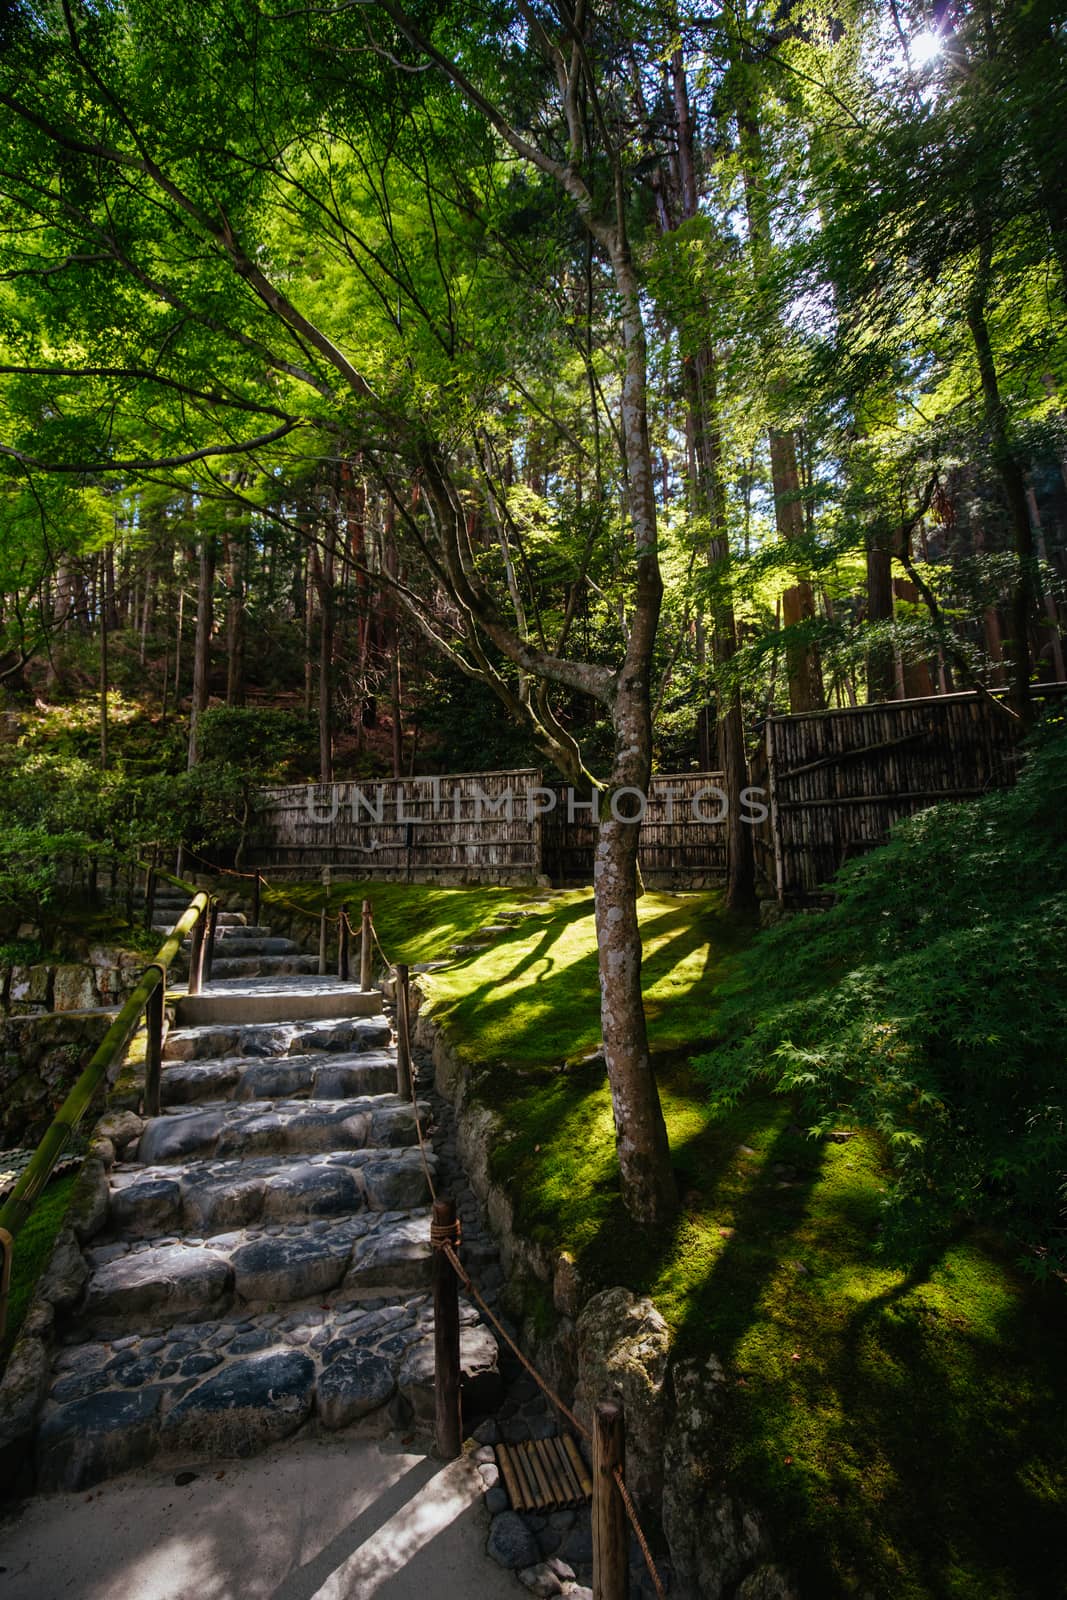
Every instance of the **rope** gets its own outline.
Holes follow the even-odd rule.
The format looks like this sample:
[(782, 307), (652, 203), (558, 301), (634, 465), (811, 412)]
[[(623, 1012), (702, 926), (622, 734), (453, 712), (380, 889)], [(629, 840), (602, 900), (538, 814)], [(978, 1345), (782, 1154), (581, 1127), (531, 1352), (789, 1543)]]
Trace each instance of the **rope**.
[(614, 1467), (612, 1474), (643, 1556), (654, 1587), (659, 1600), (666, 1600), (665, 1593), (653, 1558), (621, 1471), (618, 1467)]

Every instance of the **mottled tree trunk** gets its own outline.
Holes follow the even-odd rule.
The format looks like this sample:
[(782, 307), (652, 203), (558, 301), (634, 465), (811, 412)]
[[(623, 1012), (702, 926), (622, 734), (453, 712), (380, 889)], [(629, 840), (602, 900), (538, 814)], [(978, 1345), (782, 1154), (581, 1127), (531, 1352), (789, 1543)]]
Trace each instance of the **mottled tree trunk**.
[(213, 597), (216, 553), (214, 536), (206, 534), (201, 541), (199, 553), (199, 576), (192, 694), (189, 726), (188, 767), (192, 768), (199, 762), (199, 719), (208, 706), (209, 691), (210, 651), (213, 628)]

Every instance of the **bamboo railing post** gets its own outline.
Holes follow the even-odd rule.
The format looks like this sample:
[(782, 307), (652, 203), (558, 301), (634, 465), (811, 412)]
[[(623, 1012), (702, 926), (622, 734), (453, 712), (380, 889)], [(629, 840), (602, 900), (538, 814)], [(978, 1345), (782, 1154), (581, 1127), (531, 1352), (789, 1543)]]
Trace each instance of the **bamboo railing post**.
[(145, 1116), (154, 1117), (161, 1114), (161, 1074), (166, 985), (165, 976), (161, 976), (161, 980), (148, 999), (145, 1011), (147, 1040), (146, 1045), (145, 1086)]
[(219, 910), (219, 904), (217, 899), (212, 897), (207, 915), (207, 926), (203, 950), (203, 982), (210, 982), (214, 957)]
[(204, 947), (206, 916), (206, 907), (205, 912), (199, 917), (192, 932), (189, 965), (188, 994), (193, 995), (200, 994), (203, 974)]
[(614, 1478), (615, 1470), (625, 1471), (625, 1419), (622, 1401), (612, 1399), (597, 1402), (594, 1412), (593, 1445), (594, 1453), (592, 1523), (593, 1557), (593, 1600), (627, 1600), (629, 1587), (627, 1519), (624, 1504)]
[(410, 1042), (409, 973), (408, 964), (397, 963), (395, 967), (395, 986), (397, 1033), (397, 1094), (406, 1102), (412, 1098), (412, 1080)]
[(433, 1284), (435, 1375), (435, 1446), (438, 1457), (449, 1460), (460, 1456), (462, 1439), (460, 1385), (458, 1279), (443, 1246), (448, 1242), (454, 1250), (458, 1245), (458, 1231), (455, 1200), (450, 1197), (440, 1197), (433, 1202)]
[(364, 993), (372, 988), (372, 911), (370, 899), (365, 899), (362, 904), (361, 927), (360, 976), (360, 988)]
[(261, 874), (258, 867), (255, 872), (253, 883), (252, 914), (252, 921), (255, 926), (259, 924), (261, 904)]
[(350, 932), (348, 916), (348, 903), (343, 903), (340, 909), (338, 932), (338, 977), (343, 981), (348, 981), (350, 964)]
[(321, 977), (327, 974), (327, 912), (325, 904), (320, 913), (318, 960), (318, 972)]

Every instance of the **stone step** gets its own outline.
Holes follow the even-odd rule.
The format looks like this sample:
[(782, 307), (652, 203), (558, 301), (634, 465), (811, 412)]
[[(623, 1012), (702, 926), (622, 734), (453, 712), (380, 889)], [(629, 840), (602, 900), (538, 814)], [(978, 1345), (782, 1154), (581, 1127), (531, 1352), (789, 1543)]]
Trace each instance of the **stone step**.
[[(293, 956), (306, 956), (300, 945), (293, 940), (260, 932), (253, 933), (247, 928), (217, 930), (214, 945), (216, 959), (230, 959), (234, 957)], [(183, 943), (183, 949), (188, 950), (191, 946), (191, 939), (186, 939)]]
[[(117, 1167), (113, 1174), (105, 1239), (127, 1241), (172, 1235), (204, 1238), (249, 1226), (349, 1216), (362, 1211), (399, 1211), (426, 1206), (430, 1199), (419, 1149), (409, 1148), (335, 1151), (320, 1155), (279, 1158), (274, 1156), (141, 1167)], [(436, 1173), (436, 1159), (427, 1151), (426, 1160), (432, 1174)]]
[[(174, 1110), (146, 1121), (137, 1149), (137, 1161), (145, 1165), (183, 1161), (190, 1158), (227, 1157), (270, 1153), (291, 1154), (402, 1146), (417, 1143), (414, 1107), (391, 1094), (316, 1101), (282, 1099), (239, 1103), (224, 1101), (212, 1105)], [(425, 1118), (429, 1109), (423, 1104), (419, 1113)]]
[(165, 1064), (161, 1081), (162, 1102), (165, 1106), (186, 1105), (204, 1101), (265, 1099), (279, 1096), (315, 1099), (343, 1099), (353, 1095), (391, 1094), (396, 1088), (396, 1055), (381, 1051), (360, 1052), (295, 1055), (256, 1061), (233, 1057)]
[(381, 1012), (381, 994), (377, 991), (362, 991), (356, 985), (328, 976), (253, 978), (227, 980), (213, 976), (211, 984), (196, 996), (181, 995), (176, 1001), (177, 1020), (180, 1026), (214, 1023), (288, 1023), (314, 1019), (333, 1020), (347, 1017), (370, 1016)]
[[(235, 937), (246, 935), (253, 937), (268, 937), (271, 933), (270, 926), (249, 924), (242, 913), (219, 913), (216, 929), (216, 936)], [(153, 924), (153, 930), (162, 933), (171, 933), (176, 923), (177, 917), (157, 917)]]
[(338, 1292), (351, 1301), (395, 1291), (411, 1293), (429, 1287), (431, 1274), (430, 1209), (400, 1212), (364, 1212), (306, 1223), (235, 1229), (206, 1238), (155, 1238), (99, 1246), (84, 1253), (90, 1270), (81, 1308), (82, 1327), (114, 1334), (119, 1328), (163, 1319), (172, 1324), (222, 1316), (237, 1309), (272, 1310), (280, 1304)]
[[(160, 1455), (182, 1458), (248, 1456), (306, 1426), (379, 1432), (433, 1416), (433, 1339), (431, 1302), (425, 1295), (409, 1295), (389, 1305), (338, 1292), (324, 1305), (319, 1293), (304, 1303), (254, 1315), (241, 1311), (197, 1325), (173, 1326), (157, 1317), (142, 1334), (75, 1344), (58, 1352), (36, 1448), (39, 1485), (44, 1491), (80, 1491)], [(470, 1305), (460, 1302), (464, 1418), (492, 1409), (501, 1396), (496, 1344)]]
[(167, 1061), (207, 1060), (227, 1057), (262, 1059), (319, 1053), (346, 1054), (383, 1050), (391, 1043), (391, 1027), (383, 1014), (369, 1016), (336, 1016), (319, 1020), (286, 1020), (249, 1026), (232, 1023), (225, 1025), (211, 1022), (170, 1029), (162, 1053)]
[(253, 979), (270, 977), (310, 976), (318, 974), (319, 964), (317, 957), (301, 953), (293, 954), (232, 954), (226, 952), (213, 954), (211, 984), (228, 979)]

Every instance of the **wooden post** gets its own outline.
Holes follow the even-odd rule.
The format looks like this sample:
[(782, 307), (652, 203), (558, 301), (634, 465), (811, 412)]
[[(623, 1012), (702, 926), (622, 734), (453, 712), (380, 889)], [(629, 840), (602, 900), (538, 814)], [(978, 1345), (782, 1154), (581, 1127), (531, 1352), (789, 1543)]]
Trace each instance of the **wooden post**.
[(157, 878), (156, 864), (158, 851), (158, 846), (152, 846), (151, 860), (146, 873), (144, 926), (149, 932), (153, 926)]
[(261, 873), (257, 867), (254, 877), (253, 884), (252, 917), (252, 921), (255, 926), (259, 924), (261, 905)]
[(594, 1449), (592, 1523), (593, 1557), (593, 1600), (627, 1600), (629, 1586), (627, 1518), (623, 1502), (614, 1479), (614, 1469), (625, 1470), (625, 1420), (622, 1402), (614, 1399), (597, 1402), (594, 1413), (593, 1445)]
[(360, 989), (366, 993), (372, 986), (372, 911), (370, 899), (365, 899), (362, 904), (360, 971)]
[(322, 873), (322, 879), (324, 898), (320, 919), (318, 972), (320, 976), (325, 976), (328, 970), (327, 957), (328, 925), (328, 912), (330, 877), (330, 867), (324, 867)]
[(203, 982), (210, 982), (212, 970), (219, 909), (217, 898), (212, 897), (207, 915), (207, 928), (204, 945), (203, 968)]
[(434, 1233), (433, 1274), (435, 1372), (435, 1446), (438, 1457), (449, 1460), (460, 1456), (462, 1440), (460, 1383), (458, 1281), (453, 1267), (441, 1246), (446, 1239), (455, 1248), (458, 1242), (455, 1200), (449, 1197), (435, 1199), (433, 1206), (433, 1229)]
[(397, 1094), (405, 1103), (412, 1099), (412, 1081), (410, 1043), (409, 980), (409, 965), (398, 963), (395, 967), (395, 985), (397, 1032)]
[(153, 1117), (160, 1115), (161, 1107), (161, 1072), (166, 981), (164, 976), (148, 998), (145, 1011), (147, 1036), (146, 1045), (145, 1086), (144, 1104), (146, 1116)]
[(350, 935), (348, 916), (348, 904), (341, 905), (338, 929), (338, 976), (343, 981), (348, 981), (349, 977), (350, 957), (349, 945)]
[(204, 944), (207, 918), (203, 913), (196, 923), (192, 932), (189, 965), (188, 994), (197, 995), (201, 990), (204, 960)]

